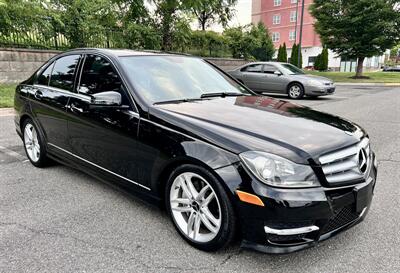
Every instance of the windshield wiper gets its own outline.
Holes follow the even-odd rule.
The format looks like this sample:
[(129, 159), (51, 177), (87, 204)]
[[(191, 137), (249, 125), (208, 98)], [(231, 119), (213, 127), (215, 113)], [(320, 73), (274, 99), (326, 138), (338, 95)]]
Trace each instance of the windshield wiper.
[(193, 101), (200, 100), (200, 98), (185, 98), (181, 99), (178, 99), (162, 101), (154, 102), (153, 105), (161, 104), (176, 103), (185, 102), (189, 102)]
[(206, 98), (215, 97), (219, 97), (236, 96), (243, 96), (246, 94), (234, 92), (216, 92), (214, 93), (205, 93), (200, 96), (200, 98)]

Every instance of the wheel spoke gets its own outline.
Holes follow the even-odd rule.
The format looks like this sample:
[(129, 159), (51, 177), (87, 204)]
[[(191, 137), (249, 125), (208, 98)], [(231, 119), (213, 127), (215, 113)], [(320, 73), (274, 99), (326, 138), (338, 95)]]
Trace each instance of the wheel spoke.
[(32, 140), (33, 138), (32, 132), (30, 126), (29, 128), (27, 124), (27, 128), (25, 130), (27, 136), (29, 140)]
[(33, 127), (32, 129), (32, 139), (37, 142), (37, 136), (36, 131)]
[(191, 193), (186, 184), (186, 182), (184, 178), (183, 177), (179, 177), (179, 182), (183, 191), (188, 198), (193, 198), (192, 194)]
[(176, 203), (180, 204), (189, 205), (191, 204), (191, 201), (187, 198), (177, 198), (172, 200), (171, 199), (171, 203)]
[(195, 217), (195, 213), (196, 212), (192, 211), (188, 219), (187, 226), (187, 235), (190, 237), (191, 232), (192, 234), (193, 228)]
[(210, 189), (209, 185), (205, 185), (201, 190), (198, 195), (197, 194), (196, 200), (201, 201), (201, 199), (203, 199), (205, 195), (206, 192)]
[(211, 192), (209, 196), (208, 194), (208, 197), (204, 199), (204, 201), (202, 203), (203, 206), (208, 206), (208, 205), (215, 197), (215, 196), (214, 192)]
[(219, 226), (219, 220), (215, 218), (209, 210), (208, 208), (203, 208), (202, 211), (205, 217), (215, 226)]
[(184, 206), (180, 207), (171, 207), (172, 210), (180, 212), (188, 212), (192, 211), (192, 208), (189, 206)]
[(198, 194), (198, 193), (193, 184), (191, 180), (192, 176), (190, 176), (186, 174), (184, 174), (184, 179), (186, 183), (187, 187), (189, 190), (191, 194), (192, 198), (196, 198)]
[(194, 222), (194, 230), (193, 239), (197, 239), (196, 238), (199, 233), (201, 221), (199, 213), (196, 213), (195, 219)]
[(218, 227), (213, 226), (206, 216), (202, 213), (200, 214), (200, 218), (205, 227), (210, 231), (215, 234), (216, 233), (218, 232)]

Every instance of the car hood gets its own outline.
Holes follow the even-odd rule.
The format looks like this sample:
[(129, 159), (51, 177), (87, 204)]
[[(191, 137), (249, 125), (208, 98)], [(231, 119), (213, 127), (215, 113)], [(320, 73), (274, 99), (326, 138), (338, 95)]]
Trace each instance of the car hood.
[(300, 74), (298, 75), (291, 75), (291, 77), (293, 77), (297, 79), (306, 81), (309, 80), (317, 80), (323, 82), (331, 82), (333, 81), (325, 77), (313, 75), (311, 74)]
[(225, 149), (237, 154), (250, 150), (264, 151), (280, 155), (299, 163), (306, 163), (313, 158), (318, 164), (318, 157), (327, 152), (356, 143), (365, 133), (360, 127), (353, 123), (338, 117), (285, 101), (263, 96), (241, 96), (239, 97), (213, 98), (195, 101), (154, 105), (150, 110), (150, 118), (181, 132)]

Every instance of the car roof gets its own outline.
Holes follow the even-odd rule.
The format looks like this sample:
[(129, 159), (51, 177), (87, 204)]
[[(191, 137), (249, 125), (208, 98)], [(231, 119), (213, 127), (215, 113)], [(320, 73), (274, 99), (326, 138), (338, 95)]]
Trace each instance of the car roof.
[(102, 53), (106, 55), (111, 55), (115, 57), (128, 56), (142, 56), (161, 55), (177, 55), (192, 56), (189, 54), (171, 52), (167, 52), (152, 50), (144, 50), (138, 51), (140, 50), (122, 49), (115, 49), (95, 48), (78, 48), (67, 51), (69, 53), (85, 53), (83, 52), (90, 53)]

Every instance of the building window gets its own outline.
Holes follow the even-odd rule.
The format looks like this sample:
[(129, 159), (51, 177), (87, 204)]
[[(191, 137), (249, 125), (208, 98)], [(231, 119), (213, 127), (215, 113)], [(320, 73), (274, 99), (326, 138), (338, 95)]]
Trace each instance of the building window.
[(295, 30), (291, 30), (289, 33), (289, 41), (294, 41), (296, 38), (296, 31)]
[(282, 2), (282, 0), (274, 0), (274, 6), (281, 6)]
[(297, 11), (290, 11), (290, 22), (296, 22), (297, 16)]
[(279, 42), (280, 38), (280, 33), (278, 32), (273, 32), (272, 35), (272, 41), (275, 42)]
[(295, 4), (299, 1), (295, 0), (291, 0), (292, 5), (293, 4)]
[(273, 15), (273, 25), (276, 25), (281, 23), (281, 15)]

